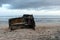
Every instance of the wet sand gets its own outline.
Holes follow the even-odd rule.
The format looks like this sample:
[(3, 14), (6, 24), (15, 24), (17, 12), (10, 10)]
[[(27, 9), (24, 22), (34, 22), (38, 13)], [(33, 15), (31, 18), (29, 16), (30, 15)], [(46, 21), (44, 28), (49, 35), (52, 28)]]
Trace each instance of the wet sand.
[(55, 23), (54, 25), (49, 23), (44, 23), (46, 24), (42, 23), (37, 23), (35, 29), (36, 30), (28, 29), (18, 29), (10, 32), (9, 27), (7, 24), (1, 24), (0, 27), (0, 40), (60, 40), (60, 27), (59, 23)]

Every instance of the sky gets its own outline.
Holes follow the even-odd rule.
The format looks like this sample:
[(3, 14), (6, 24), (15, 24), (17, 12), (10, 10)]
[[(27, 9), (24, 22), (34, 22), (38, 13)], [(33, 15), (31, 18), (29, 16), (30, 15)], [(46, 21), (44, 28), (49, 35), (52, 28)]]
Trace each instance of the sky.
[(60, 0), (0, 0), (0, 16), (9, 16), (13, 15), (11, 16), (16, 15), (20, 15), (27, 14), (40, 15), (60, 15)]

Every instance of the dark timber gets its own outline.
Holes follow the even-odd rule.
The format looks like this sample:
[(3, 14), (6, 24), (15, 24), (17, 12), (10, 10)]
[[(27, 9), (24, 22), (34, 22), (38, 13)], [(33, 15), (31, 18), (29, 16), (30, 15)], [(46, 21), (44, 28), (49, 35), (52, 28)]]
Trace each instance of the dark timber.
[(25, 14), (21, 17), (15, 18), (13, 18), (9, 19), (9, 29), (12, 30), (18, 29), (21, 28), (25, 28), (34, 29), (35, 31), (35, 23), (33, 15)]

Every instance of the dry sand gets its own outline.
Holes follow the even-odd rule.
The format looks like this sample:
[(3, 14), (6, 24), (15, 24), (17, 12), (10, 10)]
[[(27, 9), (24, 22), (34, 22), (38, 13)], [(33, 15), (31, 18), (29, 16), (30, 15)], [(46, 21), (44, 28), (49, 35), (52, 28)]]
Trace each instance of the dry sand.
[(40, 25), (42, 24), (38, 25), (35, 27), (35, 30), (29, 29), (18, 29), (10, 32), (9, 27), (8, 29), (8, 25), (2, 25), (0, 28), (0, 40), (60, 40), (60, 25), (51, 25), (53, 26), (45, 24), (43, 25), (44, 24)]

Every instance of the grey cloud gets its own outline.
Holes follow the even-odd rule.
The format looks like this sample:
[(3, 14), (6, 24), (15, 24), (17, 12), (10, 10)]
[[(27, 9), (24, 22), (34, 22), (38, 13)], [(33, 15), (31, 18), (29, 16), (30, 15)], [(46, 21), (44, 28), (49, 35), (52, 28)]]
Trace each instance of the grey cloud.
[(41, 7), (54, 6), (60, 6), (60, 0), (0, 0), (0, 7), (2, 3), (3, 4), (11, 4), (12, 5), (11, 9), (18, 9), (31, 8), (37, 8)]

